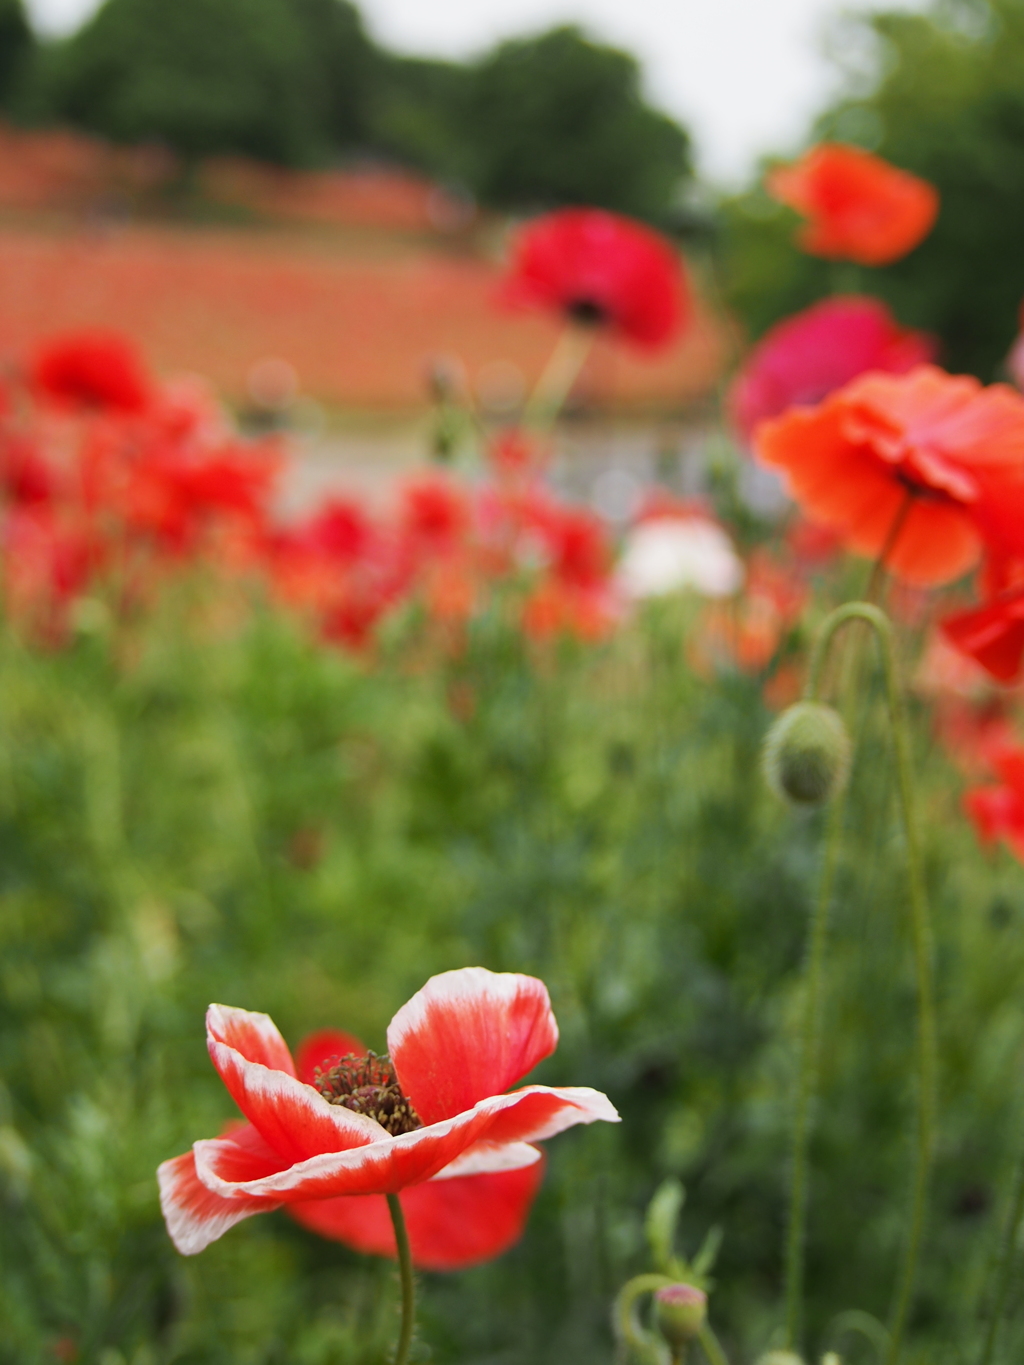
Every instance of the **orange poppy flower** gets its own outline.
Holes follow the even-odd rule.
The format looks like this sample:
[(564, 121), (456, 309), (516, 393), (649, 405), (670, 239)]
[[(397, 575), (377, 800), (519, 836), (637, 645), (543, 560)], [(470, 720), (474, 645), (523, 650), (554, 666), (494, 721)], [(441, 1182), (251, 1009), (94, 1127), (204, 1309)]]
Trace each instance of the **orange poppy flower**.
[(862, 265), (879, 266), (897, 261), (918, 245), (931, 230), (938, 212), (940, 196), (931, 184), (862, 149), (837, 143), (822, 143), (812, 148), (796, 163), (770, 171), (765, 184), (770, 194), (809, 219), (796, 240), (802, 249), (816, 255), (834, 259), (847, 259)]
[(885, 556), (886, 567), (902, 580), (925, 588), (957, 579), (977, 563), (984, 547), (981, 512), (992, 499), (1024, 478), (1024, 398), (1006, 385), (982, 386), (975, 378), (949, 375), (935, 366), (921, 366), (902, 376), (868, 373), (835, 392), (814, 408), (795, 408), (757, 427), (753, 444), (760, 461), (784, 474), (792, 496), (810, 518), (837, 529), (848, 548), (871, 557)]

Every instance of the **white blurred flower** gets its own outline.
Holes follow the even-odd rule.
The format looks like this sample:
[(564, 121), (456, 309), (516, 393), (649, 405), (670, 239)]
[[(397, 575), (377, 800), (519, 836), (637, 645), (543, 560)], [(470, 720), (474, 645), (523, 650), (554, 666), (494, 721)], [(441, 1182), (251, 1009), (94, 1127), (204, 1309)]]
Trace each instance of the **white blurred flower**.
[(638, 599), (662, 595), (690, 588), (702, 596), (717, 598), (730, 596), (739, 590), (744, 580), (744, 568), (725, 530), (705, 516), (663, 517), (643, 521), (627, 534), (617, 571), (618, 586), (627, 598)]

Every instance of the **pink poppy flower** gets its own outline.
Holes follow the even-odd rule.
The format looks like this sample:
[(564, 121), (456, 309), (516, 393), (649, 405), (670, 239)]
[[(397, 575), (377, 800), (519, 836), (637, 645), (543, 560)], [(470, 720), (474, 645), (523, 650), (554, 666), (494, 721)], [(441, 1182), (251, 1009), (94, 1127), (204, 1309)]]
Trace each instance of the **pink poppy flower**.
[(899, 327), (883, 302), (869, 297), (852, 295), (825, 299), (773, 326), (753, 349), (732, 386), (729, 400), (732, 420), (743, 438), (748, 441), (760, 421), (777, 416), (791, 406), (812, 406), (870, 369), (899, 375), (935, 358), (936, 342), (929, 334)]
[[(533, 1144), (577, 1124), (619, 1119), (607, 1096), (588, 1088), (531, 1086), (504, 1093), (556, 1048), (558, 1033), (546, 987), (533, 977), (468, 968), (436, 975), (396, 1014), (388, 1028), (388, 1057), (342, 1057), (314, 1070), (315, 1085), (304, 1081), (275, 1025), (266, 1015), (214, 1005), (207, 1014), (207, 1039), (212, 1061), (248, 1123), (218, 1138), (198, 1141), (188, 1153), (163, 1163), (158, 1172), (162, 1208), (172, 1240), (183, 1254), (196, 1254), (242, 1219), (286, 1205), (306, 1224), (337, 1218), (334, 1234), (360, 1220), (339, 1199), (401, 1193), (412, 1218), (425, 1200), (427, 1222), (446, 1198), (441, 1190), (416, 1194), (425, 1184), (472, 1180), (533, 1168), (542, 1155)], [(363, 1230), (365, 1249), (387, 1251), (371, 1207)], [(472, 1260), (497, 1253), (509, 1230), (488, 1250), (486, 1227), (477, 1227)], [(467, 1199), (467, 1184), (451, 1186), (451, 1201)], [(467, 1263), (453, 1253), (448, 1264)]]

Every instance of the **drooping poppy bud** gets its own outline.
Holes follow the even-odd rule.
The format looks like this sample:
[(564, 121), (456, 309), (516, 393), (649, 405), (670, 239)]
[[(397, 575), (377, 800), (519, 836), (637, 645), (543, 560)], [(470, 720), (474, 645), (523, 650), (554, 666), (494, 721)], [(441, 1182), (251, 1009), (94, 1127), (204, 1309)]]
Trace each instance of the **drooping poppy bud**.
[(706, 1318), (707, 1297), (704, 1291), (685, 1283), (663, 1286), (654, 1293), (655, 1321), (660, 1332), (673, 1350), (679, 1352), (692, 1340), (698, 1336)]
[(842, 789), (848, 775), (851, 753), (851, 745), (844, 721), (834, 709), (820, 702), (804, 701), (791, 706), (774, 722), (766, 738), (763, 755), (764, 770), (770, 786), (780, 796), (802, 805), (822, 804)]

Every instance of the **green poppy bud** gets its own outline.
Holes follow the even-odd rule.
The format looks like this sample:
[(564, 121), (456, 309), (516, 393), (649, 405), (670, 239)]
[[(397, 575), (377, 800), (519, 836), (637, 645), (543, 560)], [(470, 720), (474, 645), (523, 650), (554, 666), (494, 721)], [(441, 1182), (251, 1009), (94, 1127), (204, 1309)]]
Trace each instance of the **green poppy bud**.
[(761, 1355), (755, 1365), (804, 1365), (802, 1358), (794, 1352), (787, 1350), (772, 1350)]
[(773, 724), (766, 737), (763, 754), (764, 769), (769, 784), (777, 794), (798, 804), (815, 805), (825, 802), (841, 790), (849, 773), (851, 745), (843, 720), (833, 708), (819, 702), (803, 701), (788, 708)]
[(663, 1286), (654, 1293), (655, 1321), (660, 1332), (673, 1350), (680, 1351), (699, 1334), (706, 1318), (707, 1296), (702, 1290), (684, 1283)]

